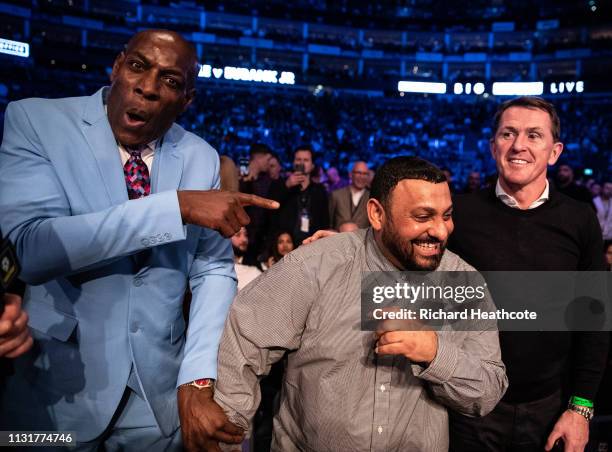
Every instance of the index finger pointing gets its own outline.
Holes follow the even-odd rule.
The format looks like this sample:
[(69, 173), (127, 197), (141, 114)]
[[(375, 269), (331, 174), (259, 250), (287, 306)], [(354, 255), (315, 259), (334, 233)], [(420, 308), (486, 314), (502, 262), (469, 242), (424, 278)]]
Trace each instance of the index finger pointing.
[(242, 206), (254, 206), (263, 208), (268, 209), (278, 209), (281, 205), (276, 201), (251, 194), (238, 193), (238, 199)]

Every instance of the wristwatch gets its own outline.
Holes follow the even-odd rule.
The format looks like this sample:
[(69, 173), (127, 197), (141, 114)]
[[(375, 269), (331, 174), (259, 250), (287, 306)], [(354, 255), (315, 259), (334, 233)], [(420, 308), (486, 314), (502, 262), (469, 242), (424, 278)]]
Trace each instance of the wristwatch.
[(210, 388), (214, 391), (214, 386), (215, 380), (210, 378), (206, 378), (202, 379), (198, 379), (181, 385), (178, 387), (192, 386), (198, 389), (199, 390), (201, 390), (205, 388)]
[(594, 415), (594, 408), (574, 404), (570, 402), (568, 405), (568, 409), (577, 413), (584, 417), (590, 422), (592, 419)]

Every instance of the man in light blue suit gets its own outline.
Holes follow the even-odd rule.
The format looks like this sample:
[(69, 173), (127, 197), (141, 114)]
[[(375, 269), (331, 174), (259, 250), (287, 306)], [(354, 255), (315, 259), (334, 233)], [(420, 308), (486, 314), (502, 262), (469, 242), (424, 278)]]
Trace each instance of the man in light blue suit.
[[(31, 351), (15, 361), (15, 375), (8, 380), (4, 393), (0, 429), (74, 431), (80, 450), (160, 450), (180, 448), (179, 417), (186, 449), (205, 450), (209, 439), (240, 441), (241, 433), (212, 402), (219, 339), (236, 286), (231, 245), (225, 238), (250, 221), (242, 206), (250, 204), (275, 209), (276, 203), (249, 195), (219, 191), (219, 158), (213, 147), (173, 122), (192, 103), (197, 66), (194, 48), (173, 31), (151, 30), (136, 34), (114, 62), (110, 88), (103, 88), (92, 96), (52, 100), (28, 99), (12, 103), (6, 109), (4, 137), (0, 153), (0, 227), (14, 241), (22, 267), (21, 276), (28, 284), (24, 302), (35, 343)], [(188, 329), (183, 316), (183, 299), (188, 286), (192, 292)]]

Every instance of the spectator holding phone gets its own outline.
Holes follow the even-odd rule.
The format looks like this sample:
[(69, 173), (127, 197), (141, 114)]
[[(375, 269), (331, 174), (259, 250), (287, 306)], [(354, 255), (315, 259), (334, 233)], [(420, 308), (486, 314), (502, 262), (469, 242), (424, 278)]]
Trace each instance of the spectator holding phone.
[(329, 227), (329, 218), (327, 192), (322, 184), (314, 183), (311, 179), (311, 174), (314, 167), (314, 151), (308, 146), (300, 146), (295, 150), (293, 163), (294, 171), (290, 173), (285, 181), (279, 179), (273, 182), (270, 189), (269, 197), (280, 202), (281, 206), (278, 212), (271, 215), (272, 231), (286, 230), (291, 232), (295, 240), (296, 247), (300, 245), (302, 240), (320, 229), (325, 229)]

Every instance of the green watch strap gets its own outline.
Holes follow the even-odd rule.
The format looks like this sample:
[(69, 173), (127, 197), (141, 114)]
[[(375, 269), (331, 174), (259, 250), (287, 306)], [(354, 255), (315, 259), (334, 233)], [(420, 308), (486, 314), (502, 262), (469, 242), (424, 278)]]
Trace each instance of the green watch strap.
[(587, 407), (592, 409), (594, 405), (593, 401), (583, 398), (575, 396), (570, 397), (570, 403), (575, 405)]

